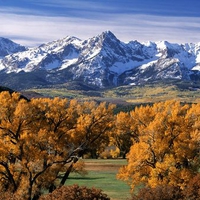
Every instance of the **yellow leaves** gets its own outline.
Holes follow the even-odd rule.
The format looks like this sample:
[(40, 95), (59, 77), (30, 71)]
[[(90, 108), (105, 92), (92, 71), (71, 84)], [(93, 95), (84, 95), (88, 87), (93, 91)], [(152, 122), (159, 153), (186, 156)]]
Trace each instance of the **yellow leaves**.
[(142, 182), (141, 181), (142, 179), (145, 183), (148, 178), (150, 170), (148, 169), (150, 168), (146, 163), (146, 161), (149, 157), (151, 155), (148, 149), (149, 147), (147, 143), (141, 142), (142, 143), (137, 143), (132, 146), (130, 151), (128, 155), (127, 156), (128, 161), (128, 165), (121, 168), (117, 176), (119, 179), (124, 180), (129, 182), (131, 179), (131, 183), (132, 189), (133, 189)]
[(127, 157), (128, 160), (133, 162), (137, 162), (139, 165), (143, 163), (143, 161), (147, 159), (149, 154), (148, 147), (149, 149), (149, 145), (148, 144), (144, 142), (139, 142), (141, 143), (135, 143), (131, 148), (130, 152)]
[(116, 119), (116, 123), (115, 121), (116, 126), (116, 130), (117, 134), (121, 134), (119, 133), (123, 132), (125, 133), (130, 131), (131, 120), (129, 116), (129, 113), (119, 112), (121, 113), (117, 114)]
[(111, 149), (110, 152), (111, 157), (114, 158), (118, 158), (120, 154), (120, 149), (118, 148), (114, 148), (116, 149)]
[(59, 120), (65, 118), (66, 112), (65, 107), (66, 109), (67, 101), (66, 99), (61, 99), (56, 97), (52, 100), (48, 99), (45, 99), (45, 103), (47, 104), (45, 112), (46, 117), (49, 118), (56, 120)]
[[(125, 175), (130, 178), (132, 187), (142, 183), (154, 187), (160, 184), (165, 184), (178, 185), (183, 187), (189, 180), (199, 169), (200, 161), (199, 156), (200, 149), (199, 145), (200, 139), (200, 104), (191, 105), (181, 105), (180, 102), (174, 101), (168, 101), (164, 102), (156, 103), (151, 107), (150, 106), (137, 108), (129, 113), (132, 120), (132, 125), (138, 133), (138, 143), (132, 145), (131, 149), (127, 157), (128, 159), (128, 165), (120, 171), (118, 177), (124, 179)], [(144, 172), (149, 170), (149, 174)], [(123, 123), (119, 126), (123, 127)], [(126, 127), (125, 123), (124, 127)]]
[[(51, 184), (57, 184), (56, 180), (59, 173), (68, 162), (72, 162), (74, 157), (81, 157), (84, 149), (93, 147), (101, 149), (102, 146), (109, 143), (108, 134), (113, 125), (113, 106), (102, 103), (98, 104), (94, 102), (78, 102), (75, 100), (68, 101), (67, 99), (56, 98), (52, 99), (45, 98), (28, 100), (20, 99), (19, 94), (15, 93), (11, 94), (4, 92), (0, 94), (0, 179), (4, 178), (8, 180), (13, 188), (21, 195), (25, 194), (28, 188), (32, 188), (34, 193), (42, 187), (47, 187)], [(81, 165), (76, 167), (82, 170)], [(10, 170), (10, 174), (6, 173)]]
[(83, 108), (84, 108), (77, 119), (76, 132), (77, 130), (78, 135), (84, 139), (91, 141), (96, 137), (99, 137), (99, 135), (106, 135), (109, 130), (112, 126), (113, 116), (112, 112), (112, 108), (109, 104), (108, 108), (105, 103), (101, 103), (98, 105), (94, 102), (84, 102), (83, 104)]
[[(71, 161), (70, 156), (81, 156), (85, 146), (95, 149), (101, 153), (103, 147), (109, 144), (113, 144), (117, 146), (117, 151), (111, 152), (113, 157), (120, 154), (125, 155), (131, 146), (130, 152), (127, 154), (128, 164), (121, 169), (118, 175), (119, 179), (130, 181), (132, 188), (142, 183), (148, 185), (155, 186), (162, 183), (183, 186), (192, 177), (194, 172), (198, 170), (200, 159), (199, 161), (200, 123), (200, 104), (184, 106), (175, 101), (170, 101), (157, 103), (152, 106), (142, 106), (137, 108), (129, 113), (120, 113), (115, 116), (113, 114), (113, 105), (108, 105), (105, 103), (98, 104), (94, 102), (78, 102), (74, 100), (69, 101), (65, 99), (56, 98), (54, 99), (34, 99), (29, 102), (19, 99), (19, 94), (0, 93), (0, 160), (7, 162), (15, 180), (21, 180), (20, 173), (14, 172), (17, 166), (20, 171), (35, 175), (40, 171), (45, 171), (38, 175), (38, 179), (34, 183), (34, 187), (39, 187), (40, 181), (46, 181), (45, 186), (55, 180), (59, 172), (65, 166), (66, 162)], [(25, 177), (22, 179), (28, 184), (29, 180)], [(0, 173), (3, 167), (0, 166)], [(112, 137), (109, 142), (110, 135)]]
[(11, 105), (11, 106), (15, 103), (19, 101), (20, 96), (19, 93), (15, 93), (15, 92), (11, 94), (9, 92), (5, 91), (3, 92), (1, 92), (0, 95), (0, 105), (5, 105), (3, 106)]

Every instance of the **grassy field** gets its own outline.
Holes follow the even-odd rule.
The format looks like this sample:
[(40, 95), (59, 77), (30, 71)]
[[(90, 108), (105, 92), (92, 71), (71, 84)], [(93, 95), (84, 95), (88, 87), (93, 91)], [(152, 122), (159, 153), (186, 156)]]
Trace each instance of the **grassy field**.
[(168, 84), (153, 84), (155, 85), (134, 86), (123, 86), (110, 90), (106, 90), (103, 94), (104, 98), (111, 98), (116, 99), (114, 98), (122, 99), (128, 103), (134, 104), (143, 103), (153, 103), (161, 101), (171, 100), (174, 99), (178, 100), (182, 102), (186, 102), (191, 103), (191, 102), (195, 103), (199, 102), (200, 96), (199, 90), (193, 90), (189, 89), (189, 86), (181, 88), (176, 85)]
[(154, 84), (148, 84), (141, 86), (122, 86), (114, 88), (95, 91), (90, 91), (76, 90), (68, 89), (67, 87), (63, 88), (62, 86), (57, 88), (53, 88), (33, 89), (24, 92), (30, 92), (30, 91), (38, 93), (44, 96), (51, 97), (59, 96), (60, 97), (70, 98), (75, 98), (81, 100), (90, 100), (105, 101), (110, 102), (116, 104), (127, 105), (131, 105), (135, 104), (135, 105), (143, 103), (154, 103), (159, 101), (163, 101), (171, 99), (175, 99), (182, 102), (195, 103), (200, 102), (200, 89), (191, 89), (190, 84), (185, 83), (181, 85), (181, 83), (177, 84), (171, 84), (158, 83)]
[(110, 200), (125, 200), (131, 197), (130, 192), (130, 187), (124, 182), (116, 179), (116, 175), (118, 171), (121, 166), (126, 164), (126, 160), (118, 159), (105, 160), (101, 159), (84, 159), (84, 160), (88, 174), (82, 177), (82, 176), (78, 174), (72, 173), (67, 181), (66, 185), (70, 185), (74, 184), (83, 185), (89, 187), (93, 187), (101, 189), (112, 199)]

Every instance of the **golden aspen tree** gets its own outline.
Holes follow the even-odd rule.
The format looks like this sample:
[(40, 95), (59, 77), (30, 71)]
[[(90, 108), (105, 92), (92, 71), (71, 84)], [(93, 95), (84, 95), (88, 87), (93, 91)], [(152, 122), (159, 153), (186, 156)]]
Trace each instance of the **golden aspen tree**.
[(133, 122), (131, 118), (129, 113), (121, 112), (117, 114), (115, 118), (115, 127), (112, 132), (111, 135), (111, 145), (113, 145), (117, 147), (120, 151), (120, 156), (124, 158), (125, 158), (127, 153), (129, 152), (130, 148), (135, 140), (138, 138), (137, 131), (133, 125)]
[(146, 122), (151, 121), (154, 115), (152, 111), (150, 106), (142, 106), (139, 108), (141, 112), (137, 112), (138, 108), (137, 107), (135, 108), (136, 112), (131, 112), (125, 113), (127, 112), (122, 112), (118, 113), (115, 117), (115, 127), (112, 131), (110, 141), (111, 139), (111, 144), (115, 145), (120, 151), (121, 157), (125, 158), (127, 153), (129, 152), (131, 146), (139, 140), (139, 127), (145, 126), (144, 122)]
[[(51, 99), (48, 98), (27, 100), (21, 99), (19, 94), (15, 93), (2, 92), (0, 95), (0, 180), (0, 190), (3, 192), (10, 192), (22, 199), (27, 200), (38, 199), (43, 191), (52, 191), (57, 187), (63, 185), (67, 179), (69, 174), (73, 168), (73, 166), (84, 153), (86, 149), (90, 148), (94, 145), (98, 146), (102, 142), (108, 139), (108, 133), (112, 127), (113, 119), (113, 106), (104, 103), (98, 104), (91, 102), (78, 103), (76, 100), (70, 100), (57, 98)], [(57, 176), (64, 172), (64, 175), (61, 179)]]
[(128, 165), (121, 168), (117, 178), (127, 181), (134, 190), (139, 185), (145, 185), (151, 187), (155, 187), (158, 185), (172, 185), (184, 188), (191, 178), (193, 178), (198, 172), (200, 164), (200, 148), (199, 144), (200, 140), (199, 123), (200, 104), (190, 106), (188, 105), (181, 105), (180, 102), (174, 101), (165, 101), (167, 102), (156, 103), (151, 107), (141, 107), (136, 109), (130, 113), (131, 117), (135, 120), (135, 125), (137, 128), (139, 136), (138, 142), (133, 144), (130, 151), (127, 156), (128, 160)]
[[(104, 148), (109, 143), (109, 139), (108, 136), (113, 126), (113, 111), (114, 105), (109, 104), (107, 107), (106, 103), (101, 103), (98, 105), (97, 103), (93, 102), (84, 102), (78, 109), (79, 111), (77, 121), (76, 128), (70, 131), (71, 137), (75, 139), (74, 140), (72, 144), (79, 147), (77, 148), (78, 152), (78, 157), (82, 156), (85, 151), (92, 148), (100, 149), (103, 145)], [(67, 170), (61, 182), (62, 186), (66, 180), (67, 179), (69, 174), (69, 170)], [(68, 169), (72, 169), (73, 168), (73, 164), (77, 162), (77, 157), (74, 157), (73, 161)]]

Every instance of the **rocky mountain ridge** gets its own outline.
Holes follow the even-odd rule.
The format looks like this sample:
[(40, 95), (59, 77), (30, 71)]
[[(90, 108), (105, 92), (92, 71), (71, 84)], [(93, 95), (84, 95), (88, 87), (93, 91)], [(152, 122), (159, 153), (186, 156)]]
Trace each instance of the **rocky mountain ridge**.
[[(32, 48), (27, 48), (11, 42), (5, 43), (0, 42), (0, 76), (1, 84), (15, 89), (26, 89), (36, 87), (51, 86), (57, 84), (61, 84), (76, 81), (80, 82), (88, 86), (99, 88), (113, 87), (123, 85), (138, 85), (153, 81), (166, 80), (176, 80), (196, 82), (200, 80), (200, 43), (196, 44), (173, 44), (165, 41), (141, 43), (135, 40), (125, 43), (121, 41), (110, 31), (105, 31), (99, 35), (85, 40), (81, 40), (75, 37), (67, 37)], [(1, 49), (5, 51), (2, 54)]]
[(27, 48), (18, 44), (17, 44), (10, 40), (9, 39), (0, 37), (0, 59), (1, 59), (10, 54), (11, 54), (27, 50)]

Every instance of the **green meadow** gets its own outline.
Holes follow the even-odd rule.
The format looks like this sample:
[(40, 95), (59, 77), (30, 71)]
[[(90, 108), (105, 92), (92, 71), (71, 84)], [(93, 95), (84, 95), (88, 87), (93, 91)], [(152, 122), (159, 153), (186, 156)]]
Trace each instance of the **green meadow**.
[(93, 187), (101, 189), (105, 193), (112, 199), (110, 200), (125, 200), (130, 198), (131, 196), (130, 191), (130, 187), (124, 182), (120, 180), (116, 179), (116, 175), (120, 167), (126, 164), (126, 160), (122, 159), (84, 159), (84, 161), (86, 165), (87, 174), (84, 176), (75, 173), (71, 173), (68, 180), (67, 179), (66, 185), (70, 185), (77, 184), (81, 186)]

